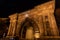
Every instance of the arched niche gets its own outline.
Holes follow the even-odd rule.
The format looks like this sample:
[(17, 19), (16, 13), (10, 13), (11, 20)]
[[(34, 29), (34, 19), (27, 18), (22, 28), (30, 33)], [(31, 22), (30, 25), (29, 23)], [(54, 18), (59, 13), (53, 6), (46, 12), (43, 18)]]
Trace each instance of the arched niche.
[(20, 30), (22, 31), (19, 32), (20, 38), (24, 38), (28, 39), (39, 38), (40, 36), (39, 28), (38, 27), (37, 23), (33, 20), (29, 18), (26, 18), (21, 24), (21, 29)]

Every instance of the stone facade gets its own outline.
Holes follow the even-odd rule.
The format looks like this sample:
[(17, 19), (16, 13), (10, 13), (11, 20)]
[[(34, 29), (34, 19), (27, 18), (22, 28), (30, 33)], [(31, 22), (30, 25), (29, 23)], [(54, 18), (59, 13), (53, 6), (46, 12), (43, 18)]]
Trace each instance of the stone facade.
[[(55, 2), (54, 1), (49, 1), (50, 2), (44, 3), (44, 4), (38, 5), (32, 9), (21, 13), (22, 13), (18, 14), (17, 13), (13, 14), (8, 17), (10, 18), (10, 26), (9, 26), (8, 34), (7, 34), (7, 37), (10, 37), (11, 36), (11, 37), (18, 36), (18, 37), (23, 38), (21, 37), (23, 34), (22, 34), (23, 31), (22, 30), (24, 30), (24, 26), (22, 26), (22, 24), (25, 25), (25, 28), (27, 28), (28, 27), (29, 28), (29, 27), (28, 27), (30, 24), (30, 22), (34, 31), (34, 36), (35, 38), (39, 38), (43, 36), (58, 36), (59, 35), (58, 28), (57, 28), (56, 21), (55, 21), (55, 17), (54, 17), (54, 9), (56, 8), (54, 6), (56, 5), (54, 4)], [(26, 33), (28, 33), (29, 32), (29, 29), (27, 31)], [(27, 24), (23, 24), (25, 21)], [(28, 38), (28, 36), (25, 37)], [(32, 31), (31, 29), (30, 31)], [(38, 37), (37, 35), (39, 35)], [(26, 26), (28, 26), (26, 27)], [(31, 33), (31, 34), (33, 34)], [(33, 25), (32, 25), (33, 24)], [(29, 35), (29, 34), (28, 34)]]

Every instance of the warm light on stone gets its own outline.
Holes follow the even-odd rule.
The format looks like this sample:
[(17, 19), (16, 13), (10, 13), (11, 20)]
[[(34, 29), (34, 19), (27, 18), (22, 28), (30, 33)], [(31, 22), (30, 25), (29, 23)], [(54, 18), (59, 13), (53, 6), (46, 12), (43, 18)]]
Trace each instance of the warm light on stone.
[(25, 17), (28, 17), (30, 15), (26, 14), (25, 13)]
[[(22, 13), (19, 14), (18, 15), (20, 15), (20, 16), (17, 16), (17, 14), (12, 15), (12, 16), (10, 15), (9, 19), (10, 18), (10, 20), (11, 22), (10, 22), (10, 26), (9, 27), (8, 33), (7, 36), (11, 35), (10, 36), (14, 36), (14, 35), (17, 36), (18, 35), (19, 38), (26, 38), (26, 39), (32, 39), (33, 36), (34, 38), (41, 38), (43, 36), (45, 37), (45, 34), (46, 36), (58, 36), (59, 35), (59, 31), (58, 31), (57, 24), (56, 24), (55, 18), (53, 14), (54, 14), (54, 6), (55, 4), (54, 4), (54, 1), (51, 1), (34, 7), (33, 9), (29, 10), (29, 12), (26, 11)], [(24, 26), (22, 26), (22, 23)], [(32, 28), (30, 26), (32, 25)], [(26, 28), (27, 30), (24, 30)], [(28, 28), (29, 26), (30, 28)], [(18, 20), (16, 21), (16, 20)], [(39, 28), (37, 29), (37, 28)], [(38, 30), (36, 31), (36, 30)], [(33, 22), (33, 23), (32, 23)], [(17, 24), (16, 23), (17, 23)], [(24, 24), (25, 23), (25, 24)], [(27, 23), (27, 24), (26, 23)], [(33, 28), (33, 29), (32, 29)], [(23, 30), (23, 31), (22, 30)], [(24, 36), (25, 35), (25, 36)], [(23, 37), (22, 37), (23, 36)]]
[(40, 33), (35, 33), (34, 37), (35, 35), (35, 38), (40, 38)]

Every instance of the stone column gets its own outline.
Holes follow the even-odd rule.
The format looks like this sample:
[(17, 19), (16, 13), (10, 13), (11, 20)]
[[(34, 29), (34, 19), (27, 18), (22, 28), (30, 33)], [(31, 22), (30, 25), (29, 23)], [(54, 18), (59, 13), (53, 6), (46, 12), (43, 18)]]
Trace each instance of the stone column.
[(16, 20), (17, 22), (16, 18), (17, 20), (17, 16), (18, 15), (14, 14), (9, 16), (10, 20), (10, 23), (8, 31), (7, 37), (11, 37), (9, 36), (13, 37), (15, 35), (16, 25)]

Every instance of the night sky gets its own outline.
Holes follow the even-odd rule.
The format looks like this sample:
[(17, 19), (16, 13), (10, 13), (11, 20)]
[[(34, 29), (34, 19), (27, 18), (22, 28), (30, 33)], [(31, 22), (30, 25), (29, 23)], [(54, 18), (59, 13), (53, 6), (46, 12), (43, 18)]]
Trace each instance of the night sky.
[[(46, 2), (50, 0), (0, 0), (0, 17), (4, 18), (9, 16), (10, 15), (14, 13), (18, 13), (31, 9), (35, 6)], [(59, 1), (55, 4), (59, 5), (60, 4), (59, 0), (56, 1)]]

